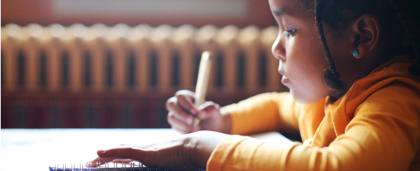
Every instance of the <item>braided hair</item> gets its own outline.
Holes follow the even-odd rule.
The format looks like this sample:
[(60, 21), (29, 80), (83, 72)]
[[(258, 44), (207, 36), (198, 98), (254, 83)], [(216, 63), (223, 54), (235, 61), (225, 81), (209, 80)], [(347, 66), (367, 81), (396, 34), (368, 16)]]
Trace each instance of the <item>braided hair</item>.
[(388, 39), (394, 41), (389, 43), (389, 48), (387, 48), (393, 55), (408, 54), (412, 57), (413, 63), (409, 70), (411, 75), (420, 75), (420, 34), (419, 32), (420, 28), (418, 24), (419, 18), (420, 15), (414, 13), (419, 11), (420, 1), (412, 0), (299, 0), (302, 2), (309, 8), (313, 8), (316, 18), (316, 24), (322, 44), (322, 48), (329, 66), (330, 67), (323, 71), (323, 76), (322, 78), (325, 84), (336, 91), (340, 91), (345, 87), (345, 83), (340, 80), (340, 75), (337, 71), (324, 34), (324, 27), (327, 26), (334, 31), (344, 30), (350, 23), (350, 22), (355, 20), (361, 15), (367, 13), (371, 14), (377, 17), (381, 23), (382, 28)]

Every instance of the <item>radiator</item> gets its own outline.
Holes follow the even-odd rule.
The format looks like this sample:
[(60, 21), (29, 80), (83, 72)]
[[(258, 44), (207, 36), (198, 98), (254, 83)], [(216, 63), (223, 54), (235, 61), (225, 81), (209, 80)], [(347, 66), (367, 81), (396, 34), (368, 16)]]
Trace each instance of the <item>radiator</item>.
[[(46, 26), (31, 24), (24, 26), (9, 24), (1, 28), (1, 58), (2, 112), (6, 114), (2, 119), (2, 126), (7, 120), (3, 122), (4, 117), (16, 117), (16, 104), (21, 104), (22, 99), (30, 99), (36, 103), (43, 103), (40, 96), (47, 97), (44, 101), (54, 98), (59, 101), (71, 97), (75, 98), (84, 97), (94, 99), (112, 94), (118, 99), (128, 97), (153, 97), (161, 95), (163, 102), (177, 90), (182, 89), (194, 90), (200, 57), (203, 51), (210, 51), (214, 58), (208, 88), (208, 97), (220, 100), (226, 98), (235, 99), (236, 94), (238, 98), (268, 91), (285, 91), (286, 89), (280, 82), (280, 76), (277, 72), (278, 62), (271, 54), (271, 46), (277, 36), (278, 28), (274, 27), (259, 28), (255, 26), (241, 28), (231, 25), (221, 28), (209, 25), (198, 28), (190, 25), (184, 25), (177, 27), (162, 25), (155, 27), (143, 24), (133, 27), (122, 24), (111, 26), (100, 24), (89, 26), (75, 24), (67, 27), (57, 24)], [(37, 113), (45, 113), (50, 108)]]

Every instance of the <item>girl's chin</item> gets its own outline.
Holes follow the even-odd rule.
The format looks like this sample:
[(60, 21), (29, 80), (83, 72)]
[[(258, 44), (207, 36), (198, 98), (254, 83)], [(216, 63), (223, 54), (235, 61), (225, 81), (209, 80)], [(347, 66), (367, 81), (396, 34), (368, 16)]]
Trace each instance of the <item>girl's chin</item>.
[(288, 86), (286, 85), (290, 83), (290, 80), (287, 76), (283, 75), (281, 81), (282, 84), (286, 86)]

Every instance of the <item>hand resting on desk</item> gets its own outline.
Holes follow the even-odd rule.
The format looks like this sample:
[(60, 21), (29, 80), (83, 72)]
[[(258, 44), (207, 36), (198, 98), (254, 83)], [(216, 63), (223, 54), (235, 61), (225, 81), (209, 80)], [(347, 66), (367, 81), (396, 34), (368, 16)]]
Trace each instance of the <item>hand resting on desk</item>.
[[(204, 103), (197, 108), (194, 103), (194, 92), (187, 90), (181, 90), (176, 92), (175, 96), (168, 99), (166, 103), (166, 107), (169, 112), (167, 118), (168, 122), (172, 128), (182, 133), (189, 133), (201, 130), (210, 130), (225, 133), (230, 133), (231, 127), (231, 119), (227, 112), (220, 108), (220, 106), (214, 102), (208, 101)], [(200, 120), (200, 124), (196, 126), (193, 125), (193, 121), (194, 115), (197, 115)]]
[(149, 167), (164, 168), (178, 170), (194, 170), (198, 168), (205, 168), (208, 160), (213, 151), (223, 140), (227, 139), (230, 135), (209, 131), (201, 131), (184, 135), (177, 139), (160, 143), (141, 146), (124, 147), (120, 147), (104, 150), (98, 150), (97, 154), (99, 157), (91, 161), (93, 167), (97, 167), (96, 163), (103, 164), (117, 160), (124, 161), (134, 160), (139, 161)]

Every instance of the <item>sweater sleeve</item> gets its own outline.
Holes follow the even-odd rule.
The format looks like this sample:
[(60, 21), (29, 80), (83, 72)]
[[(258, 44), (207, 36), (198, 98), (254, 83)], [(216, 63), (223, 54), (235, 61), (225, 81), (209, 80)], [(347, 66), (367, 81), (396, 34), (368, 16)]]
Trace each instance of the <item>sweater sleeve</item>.
[[(356, 123), (347, 133), (340, 136), (330, 146), (322, 148), (318, 147), (312, 147), (308, 145), (296, 144), (292, 146), (285, 147), (278, 144), (273, 144), (259, 141), (248, 137), (236, 135), (231, 137), (220, 144), (211, 156), (207, 166), (208, 171), (225, 171), (267, 170), (303, 170), (307, 171), (336, 170), (380, 170), (384, 171), (391, 170), (408, 170), (409, 165), (415, 155), (415, 143), (408, 141), (406, 132), (396, 131), (402, 128), (397, 128), (389, 127), (385, 128), (379, 125), (390, 121), (382, 120), (385, 122), (378, 122), (374, 128), (365, 123)], [(388, 134), (378, 129), (384, 129), (389, 132)], [(362, 118), (355, 122), (364, 122)]]
[(297, 110), (299, 109), (291, 96), (288, 92), (279, 93), (275, 92), (265, 93), (254, 96), (235, 104), (233, 104), (223, 107), (232, 117), (232, 125), (231, 134), (239, 134), (243, 135), (248, 134), (269, 131), (280, 131), (283, 129), (298, 129), (298, 118), (299, 118)]
[(419, 116), (420, 110), (418, 104), (419, 98), (414, 98), (396, 97), (396, 93), (387, 94), (376, 98), (370, 97), (358, 108), (354, 117), (347, 126), (345, 133), (340, 135), (327, 147), (320, 147), (298, 144), (286, 147), (278, 144), (272, 144), (260, 141), (244, 136), (232, 136), (220, 144), (212, 154), (207, 164), (207, 171), (220, 171), (227, 170), (231, 171), (240, 170), (244, 171), (249, 170), (305, 170), (309, 171), (320, 170), (409, 170), (410, 162), (412, 162), (419, 150)]

